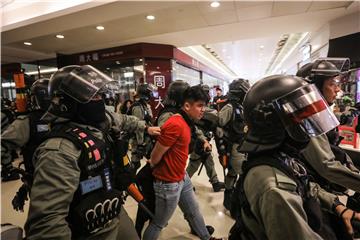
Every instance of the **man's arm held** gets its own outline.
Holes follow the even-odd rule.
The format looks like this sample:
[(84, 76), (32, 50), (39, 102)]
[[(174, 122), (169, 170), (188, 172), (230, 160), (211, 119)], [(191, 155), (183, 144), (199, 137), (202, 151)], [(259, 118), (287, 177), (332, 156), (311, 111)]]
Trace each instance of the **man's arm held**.
[(148, 161), (151, 167), (153, 167), (159, 163), (163, 156), (168, 150), (171, 147), (169, 146), (165, 146), (158, 142), (156, 142), (156, 143), (153, 150), (152, 151), (151, 156), (149, 161)]

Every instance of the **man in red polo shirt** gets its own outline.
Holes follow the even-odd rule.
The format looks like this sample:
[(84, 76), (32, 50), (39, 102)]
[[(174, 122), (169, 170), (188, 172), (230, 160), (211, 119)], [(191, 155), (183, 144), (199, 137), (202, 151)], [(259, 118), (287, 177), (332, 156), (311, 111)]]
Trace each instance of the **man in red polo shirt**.
[(145, 231), (144, 236), (144, 240), (154, 240), (158, 238), (162, 229), (166, 226), (178, 204), (185, 216), (190, 223), (192, 227), (200, 238), (205, 240), (212, 239), (206, 227), (202, 214), (200, 213), (199, 206), (196, 200), (191, 181), (185, 170), (189, 152), (189, 147), (191, 140), (191, 135), (194, 131), (193, 119), (201, 119), (208, 99), (207, 95), (200, 86), (189, 87), (185, 92), (182, 107), (178, 114), (175, 114), (168, 119), (161, 128), (161, 135), (158, 139), (152, 152), (149, 162), (153, 169), (155, 197), (155, 216)]

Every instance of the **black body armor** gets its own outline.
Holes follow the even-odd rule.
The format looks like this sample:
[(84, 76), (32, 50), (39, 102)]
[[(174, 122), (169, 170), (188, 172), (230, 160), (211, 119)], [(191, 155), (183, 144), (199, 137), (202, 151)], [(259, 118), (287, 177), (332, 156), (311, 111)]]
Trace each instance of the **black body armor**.
[(140, 106), (144, 114), (144, 119), (143, 119), (148, 125), (152, 125), (152, 118), (149, 112), (147, 104), (144, 101), (140, 100), (139, 101), (135, 101), (134, 104), (132, 104), (129, 110), (129, 113), (132, 114), (133, 108), (137, 106)]
[(230, 104), (232, 105), (233, 111), (232, 117), (228, 124), (224, 127), (225, 132), (226, 131), (228, 139), (230, 142), (237, 143), (241, 142), (245, 134), (244, 130), (245, 126), (243, 112), (243, 107), (238, 103), (231, 101)]
[(79, 149), (81, 149), (81, 155), (78, 160), (78, 164), (80, 169), (80, 183), (74, 195), (73, 200), (70, 206), (69, 213), (66, 219), (71, 229), (74, 236), (85, 235), (93, 233), (98, 231), (105, 227), (113, 219), (119, 215), (123, 203), (121, 191), (117, 190), (113, 180), (114, 170), (112, 162), (113, 158), (111, 143), (106, 140), (102, 140), (92, 135), (92, 133), (84, 129), (69, 125), (54, 126), (47, 138), (56, 138), (61, 137), (69, 140)]
[[(253, 216), (250, 206), (245, 194), (243, 184), (247, 173), (256, 166), (265, 165), (276, 168), (285, 174), (297, 183), (297, 193), (303, 198), (303, 207), (308, 217), (308, 224), (312, 229), (325, 239), (337, 239), (331, 230), (329, 233), (329, 229), (323, 222), (323, 218), (320, 205), (314, 197), (310, 195), (309, 180), (305, 168), (299, 160), (282, 152), (269, 151), (256, 154), (248, 154), (248, 160), (244, 162), (242, 167), (243, 173), (236, 185), (235, 191), (232, 197), (231, 215), (236, 221), (236, 222), (231, 230), (229, 239), (241, 239), (241, 235), (247, 236), (250, 239), (255, 239), (242, 221), (241, 216), (242, 212), (249, 216)], [(240, 226), (243, 229), (239, 229)]]

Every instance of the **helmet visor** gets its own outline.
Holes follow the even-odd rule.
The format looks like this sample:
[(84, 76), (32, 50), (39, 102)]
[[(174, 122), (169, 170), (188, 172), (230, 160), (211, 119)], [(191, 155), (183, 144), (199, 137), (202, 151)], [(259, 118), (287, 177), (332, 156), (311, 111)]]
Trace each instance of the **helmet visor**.
[(345, 73), (343, 72), (348, 72), (350, 68), (350, 62), (349, 58), (322, 58), (322, 60), (326, 60), (326, 61), (330, 62), (335, 65), (340, 72)]
[[(313, 66), (317, 66), (311, 70), (314, 75), (318, 75), (333, 76), (340, 75), (342, 79), (348, 77), (348, 73), (350, 68), (350, 62), (349, 58), (319, 58), (314, 62)], [(323, 62), (327, 62), (331, 64), (334, 68), (329, 68), (329, 69), (318, 67), (321, 66), (322, 61)]]
[(73, 98), (77, 101), (81, 103), (86, 103), (92, 100), (96, 94), (100, 94), (109, 91), (115, 91), (118, 87), (118, 83), (113, 79), (109, 77), (97, 69), (89, 65), (85, 65), (80, 68), (76, 68), (69, 73), (69, 77), (63, 79), (59, 88), (61, 90), (65, 93)]
[(330, 109), (314, 84), (309, 84), (295, 90), (292, 92), (274, 101), (275, 109), (280, 113), (280, 117), (284, 124), (290, 136), (292, 135), (292, 131), (296, 125), (300, 125), (305, 133), (310, 136), (317, 136), (327, 132), (339, 125), (338, 121), (334, 114)]

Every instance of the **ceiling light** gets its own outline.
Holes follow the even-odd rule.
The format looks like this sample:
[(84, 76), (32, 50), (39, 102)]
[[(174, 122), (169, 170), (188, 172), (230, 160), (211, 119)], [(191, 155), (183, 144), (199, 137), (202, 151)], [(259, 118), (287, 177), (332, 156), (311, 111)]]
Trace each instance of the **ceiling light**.
[(155, 20), (155, 16), (151, 15), (147, 15), (146, 18), (149, 20)]
[(120, 64), (120, 61), (116, 61), (116, 64)]
[(29, 42), (24, 42), (24, 45), (31, 46), (33, 44)]
[(101, 30), (100, 31), (105, 29), (104, 26), (103, 26), (100, 25), (96, 27), (97, 30)]
[(220, 3), (217, 1), (215, 1), (210, 4), (211, 7), (216, 8), (220, 6)]
[(110, 70), (109, 66), (108, 68), (107, 66), (106, 70)]
[(57, 36), (56, 34), (56, 38), (63, 39), (64, 37), (64, 35), (62, 35), (58, 34)]

